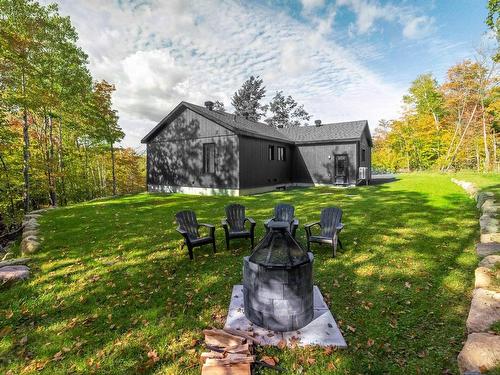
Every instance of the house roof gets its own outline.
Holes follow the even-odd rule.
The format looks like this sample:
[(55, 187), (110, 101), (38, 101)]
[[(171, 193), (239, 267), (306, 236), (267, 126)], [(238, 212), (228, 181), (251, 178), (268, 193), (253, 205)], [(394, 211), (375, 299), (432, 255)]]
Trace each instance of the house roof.
[(178, 115), (183, 109), (187, 108), (212, 121), (240, 135), (273, 140), (293, 144), (299, 144), (316, 143), (337, 141), (358, 140), (362, 135), (365, 129), (368, 128), (368, 139), (371, 146), (371, 136), (369, 130), (367, 120), (360, 121), (326, 124), (319, 126), (304, 126), (278, 129), (263, 123), (252, 121), (240, 116), (220, 111), (210, 110), (205, 107), (183, 101), (177, 106), (148, 133), (141, 141), (143, 144), (149, 142), (161, 129)]
[(335, 123), (322, 124), (321, 126), (302, 126), (279, 129), (277, 129), (288, 138), (294, 141), (294, 143), (299, 144), (315, 143), (328, 142), (333, 140), (338, 141), (342, 141), (359, 140), (362, 136), (365, 130), (367, 130), (367, 136), (371, 147), (372, 143), (371, 136), (369, 129), (367, 120), (356, 121)]

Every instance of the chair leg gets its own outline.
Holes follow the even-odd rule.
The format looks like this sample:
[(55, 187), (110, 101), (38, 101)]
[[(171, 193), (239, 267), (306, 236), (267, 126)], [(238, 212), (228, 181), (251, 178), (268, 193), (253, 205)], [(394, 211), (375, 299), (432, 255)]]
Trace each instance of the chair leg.
[(307, 241), (307, 251), (310, 252), (310, 241)]
[(191, 247), (188, 243), (187, 248), (188, 246), (188, 251), (190, 259), (191, 260), (195, 259), (194, 258), (193, 254), (193, 250), (192, 245)]
[(338, 243), (341, 249), (343, 249), (343, 246), (341, 241), (339, 237), (338, 239)]
[(215, 238), (212, 243), (213, 251), (214, 255), (216, 252), (216, 245)]
[(230, 241), (228, 236), (226, 236), (226, 248), (228, 252), (230, 247), (229, 243)]
[(333, 257), (336, 257), (337, 245), (337, 241), (336, 237), (333, 241)]
[(251, 241), (251, 247), (253, 251), (254, 245), (254, 236), (253, 235), (250, 237)]

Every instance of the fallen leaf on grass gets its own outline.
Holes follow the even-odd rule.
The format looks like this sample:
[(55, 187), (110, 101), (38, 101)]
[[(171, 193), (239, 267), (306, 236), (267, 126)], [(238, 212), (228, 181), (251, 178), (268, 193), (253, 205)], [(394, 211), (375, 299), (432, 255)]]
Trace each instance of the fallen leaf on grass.
[(313, 365), (316, 361), (315, 358), (309, 357), (308, 356), (307, 360), (306, 360), (309, 365)]
[(374, 345), (374, 340), (372, 339), (368, 339), (367, 343), (367, 347), (370, 347)]
[(147, 355), (150, 361), (152, 361), (154, 363), (158, 362), (160, 359), (157, 354), (156, 350), (152, 350), (148, 352)]
[(278, 345), (277, 345), (279, 349), (283, 350), (286, 346), (286, 341), (282, 339), (278, 342)]
[(60, 351), (56, 353), (53, 357), (53, 361), (59, 361), (63, 359), (64, 358), (63, 353), (64, 352)]
[(405, 287), (407, 288), (411, 288), (411, 283), (407, 282), (405, 282)]
[(277, 363), (273, 357), (265, 356), (263, 356), (261, 360), (263, 362), (270, 366), (273, 366), (273, 368), (276, 364)]
[(7, 335), (11, 333), (12, 332), (12, 328), (8, 326), (1, 328), (0, 331), (0, 337), (2, 337)]
[(19, 342), (19, 345), (23, 346), (27, 344), (28, 340), (28, 338), (26, 335), (22, 337)]
[(356, 332), (356, 328), (352, 326), (348, 325), (347, 328), (349, 330), (352, 332)]

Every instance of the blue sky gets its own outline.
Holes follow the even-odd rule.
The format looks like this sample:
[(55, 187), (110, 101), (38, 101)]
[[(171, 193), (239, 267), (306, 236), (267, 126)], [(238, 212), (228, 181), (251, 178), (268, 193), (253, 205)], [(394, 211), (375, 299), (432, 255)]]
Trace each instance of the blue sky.
[(294, 97), (317, 119), (327, 122), (367, 119), (373, 130), (381, 118), (397, 118), (401, 108), (401, 97), (418, 74), (432, 72), (440, 82), (451, 65), (474, 56), (474, 51), (485, 39), (486, 0), (411, 1), (357, 0), (250, 0), (246, 1), (226, 0), (147, 0), (141, 1), (57, 0), (62, 14), (69, 15), (80, 36), (80, 45), (89, 54), (90, 68), (96, 79), (105, 79), (116, 84), (117, 90), (113, 98), (126, 134), (123, 145), (140, 147), (140, 139), (182, 99), (200, 104), (207, 100), (222, 100), (230, 111), (230, 97), (250, 74), (261, 75), (268, 90), (268, 100), (278, 89)]

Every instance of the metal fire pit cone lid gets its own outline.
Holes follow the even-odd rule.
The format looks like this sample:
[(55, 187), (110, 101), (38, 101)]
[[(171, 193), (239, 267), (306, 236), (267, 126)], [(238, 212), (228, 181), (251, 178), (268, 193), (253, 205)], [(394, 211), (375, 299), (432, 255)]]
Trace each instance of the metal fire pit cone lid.
[(271, 230), (264, 238), (254, 249), (249, 259), (252, 262), (268, 268), (291, 268), (306, 263), (310, 262), (308, 254), (292, 236), (287, 230), (278, 229), (280, 230)]

